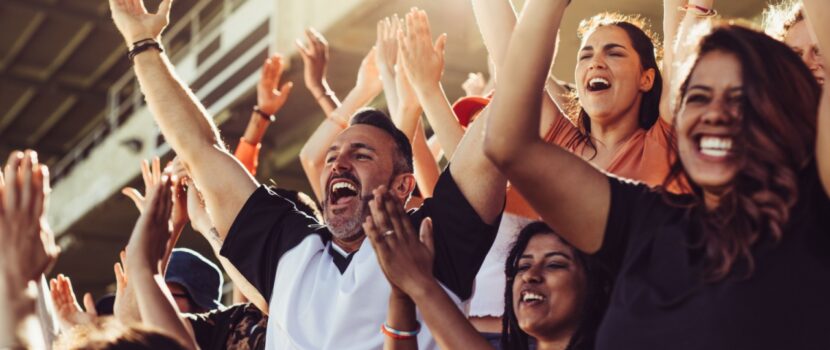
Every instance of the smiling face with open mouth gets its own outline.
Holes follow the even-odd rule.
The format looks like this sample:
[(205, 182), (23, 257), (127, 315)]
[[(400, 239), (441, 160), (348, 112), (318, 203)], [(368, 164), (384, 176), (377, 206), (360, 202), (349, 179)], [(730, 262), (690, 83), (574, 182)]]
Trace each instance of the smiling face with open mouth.
[(741, 106), (743, 100), (742, 67), (735, 55), (721, 51), (713, 51), (701, 56), (689, 78), (676, 121), (679, 156), (690, 179), (708, 194), (719, 194), (728, 189), (740, 168), (739, 145), (737, 139), (740, 130)]
[(395, 144), (391, 137), (380, 129), (367, 125), (354, 125), (345, 130), (339, 135), (326, 154), (326, 162), (321, 177), (321, 188), (325, 190), (322, 205), (324, 219), (335, 240), (350, 241), (362, 237), (362, 223), (369, 214), (368, 203), (371, 198), (371, 191), (381, 185), (390, 185), (393, 177), (393, 155)]
[(532, 237), (517, 263), (517, 272), (512, 284), (513, 307), (519, 327), (525, 332), (538, 339), (542, 339), (561, 336), (565, 332), (573, 332), (579, 324), (582, 302), (586, 283), (584, 270), (576, 260), (573, 250), (559, 238), (551, 233), (540, 233)]
[(579, 52), (575, 73), (575, 78), (579, 100), (582, 107), (593, 120), (600, 120), (630, 114), (633, 110), (635, 115), (639, 112), (638, 106), (643, 94), (652, 88), (653, 78), (654, 73), (643, 69), (639, 55), (633, 46), (631, 39), (625, 30), (613, 24), (599, 27), (586, 37)]

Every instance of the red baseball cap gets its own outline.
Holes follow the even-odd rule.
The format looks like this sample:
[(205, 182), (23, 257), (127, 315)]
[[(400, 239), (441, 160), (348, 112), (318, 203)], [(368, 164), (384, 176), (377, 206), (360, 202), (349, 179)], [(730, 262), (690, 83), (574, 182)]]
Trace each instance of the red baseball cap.
[(476, 115), (489, 104), (494, 92), (490, 92), (486, 97), (476, 96), (468, 96), (458, 99), (452, 106), (454, 113), (461, 125), (466, 128)]

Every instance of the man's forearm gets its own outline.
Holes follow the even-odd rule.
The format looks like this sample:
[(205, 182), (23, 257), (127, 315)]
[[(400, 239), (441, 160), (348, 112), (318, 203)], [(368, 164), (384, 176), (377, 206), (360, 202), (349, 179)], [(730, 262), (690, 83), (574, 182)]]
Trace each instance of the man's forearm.
[(148, 50), (135, 56), (134, 62), (136, 75), (149, 108), (166, 140), (180, 157), (188, 164), (195, 165), (198, 161), (199, 154), (206, 148), (221, 144), (216, 127), (204, 108), (192, 92), (178, 79), (166, 55), (155, 50)]

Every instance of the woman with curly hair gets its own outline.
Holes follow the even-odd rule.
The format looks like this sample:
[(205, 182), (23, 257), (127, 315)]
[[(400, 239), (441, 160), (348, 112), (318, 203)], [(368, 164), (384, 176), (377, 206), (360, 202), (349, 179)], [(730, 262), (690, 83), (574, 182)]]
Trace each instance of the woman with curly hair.
[[(679, 87), (674, 109), (678, 159), (671, 173), (687, 177), (689, 195), (675, 195), (605, 174), (567, 151), (529, 136), (539, 118), (540, 91), (553, 47), (545, 38), (544, 24), (559, 15), (566, 1), (529, 0), (527, 14), (517, 25), (500, 83), (509, 92), (495, 96), (486, 134), (485, 153), (523, 194), (548, 224), (573, 245), (603, 262), (616, 276), (609, 307), (597, 335), (596, 349), (830, 349), (827, 296), (830, 292), (830, 200), (828, 196), (830, 148), (830, 92), (821, 92), (809, 69), (789, 47), (757, 31), (734, 25), (702, 26), (692, 32), (701, 36), (686, 64), (678, 66)], [(830, 11), (825, 1), (804, 2), (814, 13), (826, 16)], [(819, 35), (819, 44), (829, 45), (830, 40)], [(830, 23), (830, 17), (814, 23)]]

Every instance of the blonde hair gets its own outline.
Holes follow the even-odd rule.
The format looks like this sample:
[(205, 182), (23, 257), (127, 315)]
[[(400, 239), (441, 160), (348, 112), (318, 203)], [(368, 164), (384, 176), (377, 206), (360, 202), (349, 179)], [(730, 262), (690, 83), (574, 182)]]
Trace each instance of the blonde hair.
[(763, 16), (763, 24), (766, 34), (782, 42), (790, 29), (797, 24), (805, 19), (803, 10), (803, 6), (800, 0), (788, 0), (775, 4), (770, 4), (765, 10)]

